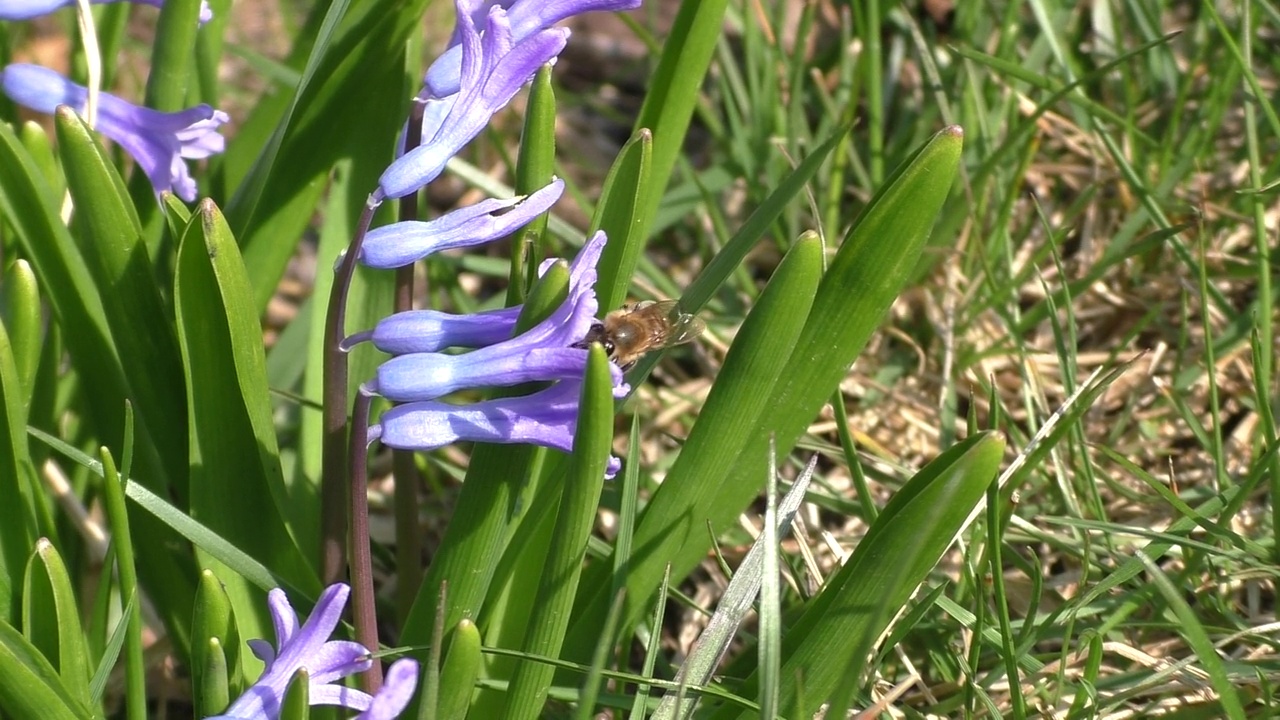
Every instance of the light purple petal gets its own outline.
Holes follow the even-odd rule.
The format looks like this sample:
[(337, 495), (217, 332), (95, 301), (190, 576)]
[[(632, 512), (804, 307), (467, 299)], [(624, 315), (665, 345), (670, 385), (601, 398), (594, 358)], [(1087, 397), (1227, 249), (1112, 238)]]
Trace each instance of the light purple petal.
[(275, 660), (275, 648), (267, 641), (263, 639), (249, 639), (246, 642), (254, 656), (261, 660), (268, 669)]
[(500, 7), (493, 7), (489, 14), (483, 38), (467, 15), (459, 16), (461, 44), (460, 90), (447, 116), (434, 128), (423, 127), (424, 143), (392, 163), (380, 178), (377, 199), (402, 197), (417, 190), (440, 175), (448, 160), (475, 137), (542, 65), (550, 61), (562, 50), (567, 39), (567, 30), (553, 29), (534, 34), (513, 46), (505, 11)]
[[(518, 44), (531, 35), (550, 28), (556, 23), (575, 15), (596, 11), (621, 11), (633, 9), (640, 5), (640, 0), (527, 0), (496, 2), (458, 2), (459, 26), (462, 17), (467, 16), (474, 24), (479, 24), (483, 16), (492, 6), (506, 7), (509, 19), (513, 42)], [(450, 48), (431, 64), (425, 75), (424, 84), (430, 97), (444, 97), (458, 92), (462, 55), (459, 27)]]
[[(309, 693), (312, 704), (331, 699), (330, 704), (343, 704), (351, 709), (362, 710), (368, 707), (371, 696), (330, 683), (369, 668), (372, 662), (367, 649), (355, 642), (328, 640), (340, 619), (350, 591), (345, 584), (337, 583), (326, 588), (306, 622), (298, 628), (296, 615), (282, 590), (274, 589), (268, 594), (268, 602), (277, 636), (282, 639), (262, 676), (226, 710), (226, 716), (237, 718), (277, 717), (287, 686), (299, 668), (306, 668), (310, 677)], [(261, 658), (261, 642), (250, 641), (250, 645)]]
[[(230, 119), (226, 114), (207, 105), (201, 105), (174, 113), (164, 113), (135, 105), (108, 93), (101, 93), (97, 129), (121, 145), (137, 162), (157, 192), (171, 191), (189, 202), (196, 198), (196, 184), (190, 176), (182, 157), (201, 158), (222, 151), (225, 141), (216, 129)], [(16, 102), (39, 112), (52, 113), (58, 105), (66, 105), (83, 114), (87, 91), (53, 71), (36, 65), (11, 64), (0, 73), (0, 82), (6, 94)]]
[[(594, 290), (597, 263), (604, 244), (604, 233), (597, 233), (581, 250), (570, 272), (570, 287), (565, 301), (544, 320), (526, 332), (508, 340), (459, 355), (445, 355), (433, 352), (415, 353), (394, 357), (381, 365), (371, 389), (383, 396), (398, 402), (410, 402), (432, 400), (464, 388), (513, 385), (538, 380), (553, 380), (580, 377), (585, 367), (586, 350), (571, 347), (582, 340), (595, 322), (598, 303)], [(621, 382), (621, 372), (613, 365), (616, 372), (615, 383)]]
[(510, 199), (487, 199), (473, 205), (458, 209), (430, 221), (406, 221), (380, 227), (370, 231), (362, 243), (360, 261), (367, 266), (380, 269), (390, 269), (404, 266), (440, 251), (483, 244), (505, 237), (545, 212), (560, 198), (564, 188), (563, 180), (556, 178), (549, 184), (528, 195)]
[[(397, 313), (379, 322), (373, 331), (352, 338), (372, 340), (379, 349), (394, 355), (435, 352), (452, 347), (476, 348), (500, 342), (512, 337), (522, 306), (515, 306), (465, 315), (457, 315), (431, 310), (420, 310)], [(343, 349), (349, 349), (350, 345), (344, 342)]]
[(289, 602), (283, 590), (279, 588), (275, 588), (268, 592), (268, 607), (273, 623), (277, 647), (283, 647), (291, 641), (295, 634), (299, 625), (296, 613)]
[(418, 663), (410, 658), (403, 658), (392, 664), (387, 671), (383, 687), (378, 691), (368, 709), (363, 713), (357, 716), (355, 720), (393, 720), (403, 712), (412, 698), (417, 683)]
[[(411, 403), (397, 406), (383, 413), (378, 424), (370, 427), (370, 437), (392, 448), (411, 450), (431, 450), (461, 441), (473, 441), (506, 444), (530, 444), (572, 452), (581, 384), (580, 380), (561, 381), (547, 389), (526, 396), (489, 400), (463, 406), (434, 401)], [(620, 467), (620, 460), (610, 458), (605, 477), (612, 477)], [(625, 384), (615, 388), (615, 396), (626, 393)]]

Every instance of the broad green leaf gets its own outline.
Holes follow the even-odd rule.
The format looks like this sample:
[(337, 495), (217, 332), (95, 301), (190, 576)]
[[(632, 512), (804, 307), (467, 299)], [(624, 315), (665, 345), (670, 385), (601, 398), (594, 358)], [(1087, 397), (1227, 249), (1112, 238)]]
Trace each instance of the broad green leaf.
[[(843, 686), (861, 681), (868, 657), (880, 637), (963, 528), (997, 474), (1005, 445), (1001, 435), (989, 431), (967, 439), (947, 450), (917, 474), (894, 496), (850, 557), (808, 606), (783, 639), (784, 660), (779, 708), (801, 707), (805, 716), (813, 714), (825, 700)], [(714, 717), (747, 717), (735, 708), (726, 708)], [(751, 697), (758, 679), (753, 675), (742, 692)]]
[[(560, 505), (540, 586), (535, 597), (523, 649), (532, 656), (557, 657), (567, 628), (589, 535), (594, 526), (613, 434), (613, 401), (610, 363), (604, 350), (598, 343), (592, 345), (584, 378), (572, 453), (564, 476)], [(507, 709), (503, 718), (539, 718), (554, 674), (554, 668), (543, 663), (524, 662), (518, 666), (508, 691)]]
[(189, 87), (195, 84), (192, 72), (195, 58), (194, 51), (199, 23), (201, 0), (167, 0), (161, 8), (147, 77), (146, 106), (165, 112), (174, 112), (184, 109), (188, 105)]
[(600, 260), (597, 287), (601, 314), (620, 306), (626, 298), (635, 269), (645, 245), (645, 228), (641, 221), (641, 213), (647, 210), (649, 203), (653, 148), (653, 135), (648, 129), (640, 129), (621, 149), (605, 180), (589, 236), (597, 229), (605, 231), (608, 240)]
[[(473, 449), (466, 478), (442, 542), (433, 559), (403, 630), (401, 640), (404, 644), (424, 644), (430, 642), (441, 584), (448, 585), (444, 628), (454, 627), (463, 619), (476, 620), (486, 603), (490, 585), (506, 550), (512, 528), (518, 524), (529, 506), (528, 499), (536, 493), (536, 483), (527, 482), (538, 451), (530, 446), (480, 444)], [(517, 324), (517, 332), (531, 326), (548, 314), (567, 297), (569, 276), (567, 263), (559, 262), (550, 266), (529, 294)]]
[(50, 720), (79, 720), (91, 716), (89, 709), (79, 704), (63, 684), (57, 673), (47, 659), (9, 623), (0, 621), (0, 709), (7, 717), (22, 718), (38, 718)]
[[(93, 707), (89, 685), (91, 673), (88, 652), (80, 620), (79, 610), (71, 579), (59, 553), (48, 540), (40, 539), (26, 568), (23, 621), (24, 631), (35, 647), (56, 666), (64, 687), (85, 707)], [(37, 634), (37, 627), (44, 631)]]
[[(735, 481), (761, 468), (770, 437), (776, 437), (779, 455), (786, 455), (836, 387), (910, 276), (941, 206), (949, 192), (960, 158), (962, 131), (957, 127), (945, 128), (893, 174), (857, 219), (818, 287), (802, 331), (782, 333), (787, 342), (764, 336), (745, 338), (746, 324), (736, 340), (725, 366), (681, 454), (640, 521), (634, 542), (638, 550), (629, 581), (629, 619), (634, 619), (659, 582), (666, 563), (671, 562), (673, 577), (682, 577), (702, 559), (708, 547), (705, 522), (718, 531), (729, 526), (757, 493), (752, 485)], [(783, 367), (766, 382), (736, 390), (767, 408), (731, 418), (720, 417), (724, 411), (712, 404), (737, 353), (753, 358), (784, 355), (777, 349), (793, 348)], [(577, 629), (603, 618), (603, 596), (597, 592)], [(733, 432), (698, 433), (703, 423), (731, 425)], [(695, 447), (694, 441), (709, 436), (707, 447)]]
[(184, 503), (186, 496), (186, 410), (180, 357), (169, 311), (165, 309), (137, 216), (116, 169), (87, 126), (75, 113), (66, 108), (57, 115), (56, 125), (62, 162), (76, 210), (77, 241), (95, 284), (111, 334), (119, 350), (122, 366), (128, 379), (130, 394), (140, 419), (157, 445), (166, 468), (170, 490)]
[[(22, 255), (30, 261), (47, 299), (87, 401), (87, 417), (98, 437), (109, 444), (119, 443), (123, 435), (122, 406), (131, 396), (94, 282), (79, 251), (58, 214), (60, 200), (22, 144), (7, 125), (0, 123), (0, 211), (13, 226)], [(142, 541), (139, 548), (144, 582), (180, 653), (185, 653), (194, 575), (189, 558), (173, 549), (182, 546), (178, 537), (147, 516), (138, 516), (134, 532)], [(145, 427), (140, 430), (137, 449), (137, 476), (151, 488), (167, 495), (166, 472), (156, 451), (156, 443)]]
[[(774, 387), (786, 363), (788, 354), (777, 349), (793, 347), (802, 328), (796, 319), (806, 316), (821, 278), (822, 248), (817, 236), (807, 235), (796, 242), (784, 259), (740, 329), (700, 415), (667, 477), (685, 481), (663, 483), (651, 498), (636, 528), (632, 555), (625, 578), (629, 614), (623, 626), (630, 624), (648, 601), (667, 564), (685, 544), (695, 544), (705, 552), (706, 538), (704, 519), (717, 501), (718, 481), (739, 456), (761, 445), (747, 446), (748, 435), (760, 417), (776, 412), (763, 388)], [(574, 614), (574, 623), (567, 645), (571, 657), (586, 661), (595, 645), (596, 632), (604, 620), (613, 582), (608, 563), (598, 563), (588, 571), (582, 599)], [(758, 453), (761, 469), (766, 456), (762, 450)], [(757, 485), (744, 483), (753, 494)]]
[(32, 552), (37, 535), (35, 495), (39, 487), (29, 455), (28, 444), (24, 436), (29, 393), (18, 373), (5, 325), (0, 322), (0, 496), (6, 499), (0, 503), (0, 620), (16, 623), (20, 608), (18, 601), (22, 594), (19, 580)]
[(193, 653), (191, 673), (196, 715), (200, 717), (222, 713), (229, 701), (229, 688), (233, 677), (238, 676), (240, 639), (227, 593), (212, 571), (204, 570), (201, 574), (192, 621), (192, 641)]
[[(540, 68), (532, 83), (525, 111), (525, 119), (515, 171), (515, 191), (517, 195), (527, 195), (541, 188), (551, 181), (555, 173), (556, 135), (556, 102), (551, 80), (551, 65)], [(548, 254), (545, 238), (549, 215), (543, 214), (513, 235), (510, 280), (507, 293), (507, 305), (514, 305), (522, 302), (526, 293), (537, 281), (536, 271), (541, 262)]]
[[(265, 362), (251, 289), (234, 238), (214, 203), (202, 202), (179, 247), (174, 297), (177, 308), (179, 333), (186, 370), (191, 452), (191, 516), (307, 592), (318, 593), (319, 581), (305, 562), (284, 521), (288, 499), (281, 474), (266, 381)], [(212, 556), (203, 560), (226, 585), (241, 631), (248, 637), (266, 637), (264, 594), (234, 572), (220, 571)]]
[(24, 389), (23, 398), (25, 416), (33, 390), (41, 356), (43, 328), (41, 305), (37, 281), (31, 266), (26, 260), (17, 259), (9, 269), (0, 288), (3, 293), (3, 321), (11, 342), (14, 355), (15, 369)]
[(477, 626), (469, 620), (463, 620), (452, 634), (448, 652), (440, 672), (440, 692), (438, 710), (435, 716), (441, 720), (465, 720), (468, 708), (475, 691), (475, 683), (482, 669), (481, 640)]

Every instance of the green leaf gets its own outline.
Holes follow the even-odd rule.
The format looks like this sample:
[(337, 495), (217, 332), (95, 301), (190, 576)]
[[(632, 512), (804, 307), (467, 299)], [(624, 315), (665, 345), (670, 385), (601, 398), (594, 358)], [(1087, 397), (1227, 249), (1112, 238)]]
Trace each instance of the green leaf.
[(57, 114), (56, 128), (64, 170), (76, 209), (79, 247), (94, 281), (112, 337), (118, 346), (131, 397), (166, 466), (170, 489), (183, 504), (187, 495), (186, 415), (179, 353), (170, 315), (163, 305), (137, 215), (111, 159), (96, 142), (90, 129), (68, 107)]
[(35, 497), (38, 486), (24, 433), (29, 393), (18, 373), (5, 325), (0, 324), (0, 497), (5, 498), (0, 504), (0, 619), (8, 622), (17, 620), (21, 587), (16, 581), (27, 563), (37, 537)]
[[(191, 516), (313, 596), (319, 592), (319, 581), (304, 559), (283, 520), (289, 499), (281, 474), (266, 381), (265, 359), (251, 290), (238, 249), (223, 218), (212, 201), (204, 201), (182, 239), (178, 253), (175, 292), (180, 340), (186, 369), (191, 453)], [(227, 587), (241, 631), (248, 637), (266, 637), (265, 596), (243, 577), (212, 567)], [(205, 556), (206, 567), (216, 561)]]
[(7, 717), (24, 718), (38, 718), (50, 720), (76, 720), (91, 716), (90, 710), (78, 703), (62, 683), (56, 672), (47, 659), (9, 623), (0, 621), (0, 709)]
[[(512, 511), (512, 506), (529, 507), (517, 499), (532, 497), (537, 489), (527, 482), (537, 452), (531, 447), (480, 444), (473, 450), (466, 478), (444, 537), (433, 559), (405, 625), (401, 641), (409, 645), (430, 642), (442, 582), (448, 585), (444, 628), (454, 627), (463, 619), (476, 619), (486, 602), (490, 585), (505, 552), (510, 533), (524, 515)], [(569, 281), (568, 264), (558, 261), (549, 267), (528, 295), (517, 324), (517, 332), (534, 324), (561, 304), (567, 295)]]
[[(613, 399), (609, 359), (600, 344), (592, 344), (580, 399), (573, 451), (563, 481), (562, 498), (540, 586), (534, 601), (523, 649), (528, 654), (546, 657), (558, 657), (568, 623), (588, 538), (595, 521), (613, 434)], [(509, 688), (505, 718), (539, 718), (555, 669), (545, 664), (525, 661), (518, 666)]]
[(3, 303), (4, 323), (9, 335), (14, 353), (15, 369), (24, 389), (23, 396), (24, 407), (30, 401), (41, 356), (43, 327), (41, 305), (36, 276), (27, 260), (17, 259), (9, 270), (3, 284)]
[(647, 230), (641, 222), (640, 214), (646, 210), (650, 200), (653, 147), (653, 137), (648, 129), (640, 129), (621, 149), (605, 180), (589, 236), (597, 229), (605, 231), (608, 239), (598, 266), (597, 293), (600, 299), (600, 312), (604, 313), (620, 306), (627, 296), (631, 281), (645, 245)]
[(280, 711), (280, 720), (308, 720), (310, 704), (309, 699), (310, 679), (308, 669), (300, 666), (293, 675), (286, 689)]
[[(1005, 445), (1002, 435), (986, 431), (958, 443), (926, 466), (893, 497), (850, 557), (808, 606), (783, 640), (784, 663), (779, 677), (789, 679), (780, 687), (779, 708), (800, 708), (804, 717), (813, 714), (827, 698), (843, 686), (861, 681), (868, 657), (880, 637), (962, 529), (998, 472)], [(736, 708), (725, 708), (713, 717), (747, 717)], [(758, 677), (749, 676), (742, 694), (753, 695)]]
[[(795, 319), (806, 315), (821, 278), (822, 246), (815, 234), (800, 238), (787, 254), (743, 324), (682, 451), (667, 476), (689, 479), (683, 482), (664, 482), (655, 492), (638, 523), (632, 543), (635, 550), (621, 582), (625, 582), (629, 601), (625, 627), (645, 608), (670, 559), (687, 543), (706, 549), (706, 532), (703, 520), (718, 501), (717, 482), (738, 457), (748, 450), (747, 435), (760, 417), (774, 411), (763, 389), (775, 386), (787, 360), (786, 354), (775, 349), (793, 347), (802, 327)], [(595, 644), (597, 628), (603, 623), (613, 583), (608, 576), (611, 569), (605, 562), (594, 565), (584, 583), (584, 601), (574, 613), (574, 625), (567, 644), (573, 658), (586, 660)], [(751, 493), (757, 487), (748, 483)], [(775, 350), (760, 351), (764, 346)]]
[(89, 685), (91, 674), (87, 647), (81, 624), (78, 606), (70, 577), (59, 553), (47, 540), (41, 539), (37, 543), (26, 570), (23, 621), (23, 626), (31, 643), (56, 665), (64, 687), (85, 707), (93, 707)]
[(134, 547), (125, 500), (124, 482), (117, 471), (110, 453), (105, 447), (99, 452), (103, 470), (103, 498), (115, 556), (121, 603), (129, 609), (121, 621), (124, 626), (124, 663), (126, 716), (132, 720), (146, 720), (145, 670), (142, 643), (142, 622)]
[(197, 717), (220, 714), (229, 704), (229, 688), (233, 674), (238, 675), (238, 652), (240, 641), (229, 599), (224, 588), (212, 571), (204, 570), (201, 574), (192, 620), (192, 645), (193, 649), (192, 684)]
[[(556, 128), (556, 101), (551, 79), (551, 65), (546, 65), (540, 69), (533, 79), (525, 111), (525, 119), (515, 171), (515, 191), (517, 195), (528, 195), (548, 184), (555, 174)], [(513, 235), (510, 280), (507, 295), (507, 305), (514, 305), (522, 302), (527, 291), (537, 280), (536, 270), (548, 253), (544, 241), (549, 215), (544, 213)]]
[(464, 619), (453, 631), (448, 653), (440, 673), (440, 695), (436, 717), (442, 720), (465, 720), (470, 703), (475, 691), (475, 683), (483, 666), (480, 634), (474, 622)]

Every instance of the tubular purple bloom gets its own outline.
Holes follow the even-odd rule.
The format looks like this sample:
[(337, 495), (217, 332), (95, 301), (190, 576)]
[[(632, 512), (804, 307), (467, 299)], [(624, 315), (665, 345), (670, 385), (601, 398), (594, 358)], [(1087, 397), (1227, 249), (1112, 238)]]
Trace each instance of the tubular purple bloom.
[(439, 251), (488, 243), (506, 236), (548, 210), (563, 194), (564, 182), (556, 177), (551, 183), (529, 195), (510, 199), (487, 199), (473, 205), (455, 210), (430, 221), (405, 221), (377, 228), (367, 234), (361, 248), (360, 261), (367, 266), (380, 269), (390, 269), (407, 265)]
[(299, 629), (297, 617), (282, 589), (270, 590), (268, 600), (277, 639), (276, 647), (263, 640), (248, 640), (249, 648), (267, 665), (263, 675), (218, 718), (233, 718), (239, 720), (278, 717), (287, 686), (299, 668), (306, 668), (310, 677), (309, 696), (311, 705), (334, 705), (362, 711), (370, 709), (372, 697), (366, 693), (337, 684), (338, 680), (369, 669), (372, 664), (368, 649), (356, 642), (327, 640), (339, 622), (350, 590), (346, 584), (338, 583), (327, 587), (306, 622)]
[[(604, 232), (599, 232), (583, 246), (575, 261), (567, 298), (551, 315), (528, 331), (514, 338), (458, 355), (423, 352), (395, 356), (378, 368), (376, 380), (367, 388), (398, 403), (431, 400), (465, 388), (514, 385), (537, 380), (553, 380), (580, 377), (585, 370), (587, 350), (571, 347), (582, 340), (595, 321), (598, 303), (594, 290), (597, 275), (596, 267), (605, 242)], [(615, 383), (621, 383), (621, 371), (614, 365)], [(387, 343), (412, 342), (408, 339), (393, 338)]]
[[(513, 42), (518, 43), (527, 37), (550, 28), (560, 21), (579, 14), (597, 11), (621, 11), (633, 9), (640, 5), (640, 0), (469, 0), (458, 2), (459, 27), (464, 14), (475, 24), (479, 24), (485, 13), (495, 6), (505, 8), (509, 18)], [(423, 98), (442, 98), (458, 92), (462, 54), (460, 43), (461, 31), (456, 29), (450, 48), (432, 63), (426, 72)]]
[[(226, 114), (204, 104), (175, 113), (165, 113), (134, 105), (109, 93), (101, 93), (97, 129), (121, 145), (139, 164), (157, 192), (169, 190), (188, 202), (196, 198), (196, 184), (189, 174), (183, 158), (200, 159), (223, 151), (225, 139), (216, 132), (218, 127), (230, 119)], [(11, 64), (0, 71), (0, 84), (6, 94), (16, 102), (39, 112), (52, 113), (60, 105), (67, 105), (83, 114), (87, 90), (65, 79), (55, 71), (29, 64)]]
[(369, 708), (357, 716), (354, 720), (391, 720), (398, 717), (404, 710), (412, 698), (416, 686), (419, 666), (417, 662), (408, 658), (401, 658), (389, 667), (383, 686), (375, 695)]
[(423, 143), (394, 162), (381, 176), (374, 199), (399, 198), (415, 191), (439, 176), (448, 160), (456, 154), (484, 128), (496, 112), (505, 106), (520, 88), (546, 63), (552, 60), (564, 47), (569, 32), (561, 29), (552, 29), (533, 34), (514, 44), (506, 13), (500, 6), (490, 10), (485, 31), (481, 35), (468, 15), (459, 16), (459, 32), (462, 55), (458, 97), (452, 101), (448, 113), (436, 127), (424, 128)]
[[(413, 353), (433, 353), (450, 347), (478, 348), (502, 342), (512, 337), (522, 306), (515, 306), (467, 315), (457, 315), (428, 309), (396, 313), (380, 321), (374, 330), (355, 334), (343, 341), (341, 347), (347, 351), (360, 342), (371, 341), (381, 350), (393, 355), (405, 355)], [(588, 290), (594, 282), (595, 268), (600, 253), (589, 242), (570, 265), (569, 296)], [(538, 270), (540, 277), (557, 260), (547, 259)]]
[[(65, 7), (73, 6), (77, 0), (0, 0), (0, 20), (25, 20), (44, 15)], [(199, 21), (202, 25), (212, 19), (212, 12), (207, 3), (202, 1), (200, 12)], [(157, 7), (163, 6), (164, 0), (127, 0), (135, 3), (151, 5)], [(103, 4), (119, 2), (126, 0), (90, 0), (90, 4)]]
[(347, 351), (360, 342), (373, 341), (381, 350), (395, 355), (434, 352), (453, 347), (476, 348), (501, 342), (512, 337), (522, 306), (515, 306), (464, 315), (458, 315), (427, 309), (397, 313), (379, 322), (375, 329), (350, 336), (341, 343), (342, 350)]
[[(370, 441), (377, 440), (392, 448), (421, 451), (434, 449), (461, 441), (474, 441), (508, 444), (531, 444), (572, 452), (581, 387), (581, 379), (561, 381), (549, 388), (526, 396), (495, 399), (462, 406), (437, 401), (417, 402), (397, 406), (383, 413), (378, 424), (370, 427)], [(622, 465), (617, 458), (611, 456), (605, 477), (613, 477)], [(629, 388), (625, 384), (615, 383), (615, 397), (624, 397)]]

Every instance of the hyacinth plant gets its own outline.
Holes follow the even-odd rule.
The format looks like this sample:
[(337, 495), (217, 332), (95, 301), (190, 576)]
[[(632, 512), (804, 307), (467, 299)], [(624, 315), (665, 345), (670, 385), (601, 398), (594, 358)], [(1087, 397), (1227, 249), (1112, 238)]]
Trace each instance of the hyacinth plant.
[[(706, 690), (741, 617), (689, 658), (680, 689), (660, 681), (652, 663), (629, 665), (633, 638), (656, 638), (652, 612), (765, 489), (825, 404), (915, 268), (960, 164), (962, 131), (937, 123), (876, 156), (902, 162), (895, 173), (878, 172), (855, 223), (839, 187), (855, 100), (809, 129), (807, 142), (737, 230), (700, 251), (699, 272), (686, 288), (659, 286), (688, 313), (751, 297), (731, 347), (670, 465), (648, 468), (635, 444), (614, 443), (617, 414), (627, 414), (659, 356), (651, 354), (625, 374), (600, 346), (584, 342), (601, 317), (629, 298), (648, 243), (699, 183), (681, 150), (725, 22), (727, 0), (686, 0), (652, 48), (643, 104), (599, 191), (571, 183), (574, 155), (556, 156), (556, 79), (573, 21), (588, 13), (636, 11), (640, 0), (495, 0), (331, 2), (295, 29), (291, 53), (268, 73), (272, 91), (247, 101), (220, 92), (229, 1), (166, 0), (161, 6), (151, 58), (75, 53), (94, 71), (72, 79), (21, 59), (21, 21), (71, 3), (2, 2), (5, 106), (0, 132), (0, 243), (5, 261), (1, 353), (0, 514), (0, 713), (21, 717), (145, 717), (164, 697), (144, 673), (143, 652), (168, 652), (191, 681), (191, 696), (170, 700), (204, 718), (306, 717), (315, 704), (362, 717), (538, 718), (551, 695), (587, 714), (625, 702), (637, 716), (689, 713), (694, 701), (724, 717), (756, 708), (810, 716), (824, 703), (866, 701), (849, 679), (864, 677), (876, 642), (977, 508), (1001, 458), (1002, 441), (982, 432), (954, 444), (901, 487), (854, 556), (814, 596), (789, 598), (798, 619), (734, 659), (735, 686)], [(767, 538), (734, 580), (734, 595), (780, 618), (776, 547), (787, 526), (770, 512)], [(318, 271), (302, 313), (262, 331), (289, 261), (313, 247)], [(422, 495), (462, 480), (438, 545), (424, 549)], [(780, 259), (758, 286), (737, 268), (772, 229)], [(426, 189), (461, 179), (485, 192), (428, 216)], [(394, 488), (394, 532), (370, 530), (370, 479)], [(84, 27), (117, 33), (137, 7), (107, 2)], [(834, 199), (819, 222), (793, 202), (809, 182)], [(145, 67), (146, 91), (130, 99), (125, 84), (99, 85)], [(418, 53), (425, 17), (455, 29)], [(595, 533), (602, 498), (621, 521), (621, 532)], [(602, 670), (616, 656), (618, 696), (601, 697)], [(506, 159), (487, 177), (466, 161), (488, 151)], [(553, 217), (574, 202), (592, 218), (580, 228)], [(502, 132), (520, 126), (515, 156)], [(100, 682), (118, 667), (122, 686)], [(826, 225), (826, 241), (801, 227)]]

